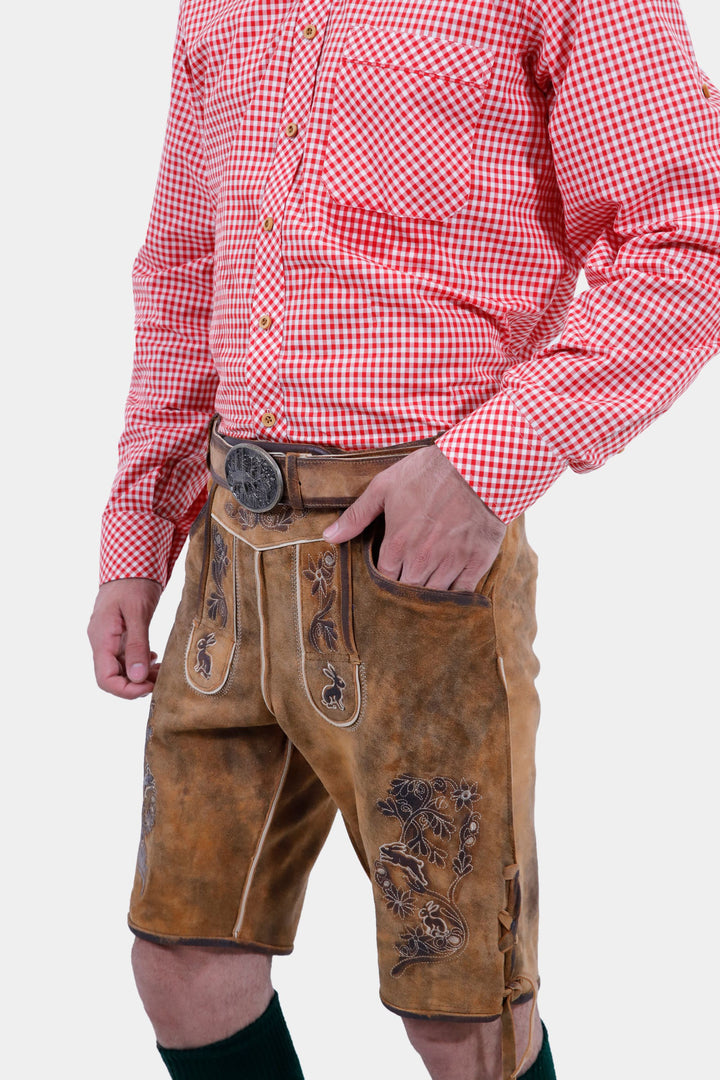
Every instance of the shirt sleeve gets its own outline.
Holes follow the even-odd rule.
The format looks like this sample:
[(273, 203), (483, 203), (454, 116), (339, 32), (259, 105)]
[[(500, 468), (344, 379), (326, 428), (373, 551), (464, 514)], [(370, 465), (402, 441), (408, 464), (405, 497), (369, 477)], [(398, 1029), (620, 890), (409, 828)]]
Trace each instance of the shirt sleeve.
[(577, 473), (596, 469), (671, 406), (720, 347), (720, 93), (699, 68), (683, 15), (675, 0), (528, 0), (526, 16), (534, 77), (548, 100), (549, 133), (569, 252), (585, 270), (589, 287), (572, 302), (560, 336), (507, 370), (496, 395), (438, 439), (438, 445), (488, 506), (506, 523), (530, 506), (568, 466)]
[(160, 168), (146, 239), (133, 265), (136, 340), (132, 375), (119, 451), (119, 464), (102, 522), (100, 581), (134, 576), (152, 578), (165, 585), (191, 525), (206, 495), (206, 447), (218, 378), (209, 352), (214, 238), (214, 210), (204, 168), (196, 102), (187, 66), (180, 23), (174, 49), (170, 108)]

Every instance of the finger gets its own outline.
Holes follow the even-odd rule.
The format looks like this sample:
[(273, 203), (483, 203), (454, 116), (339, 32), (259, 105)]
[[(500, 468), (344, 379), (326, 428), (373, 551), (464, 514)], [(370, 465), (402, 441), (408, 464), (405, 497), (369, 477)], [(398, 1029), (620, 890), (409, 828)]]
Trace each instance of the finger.
[(416, 586), (424, 586), (431, 575), (435, 572), (439, 565), (440, 557), (436, 548), (423, 541), (414, 547), (409, 544), (404, 554), (402, 570), (399, 580), (403, 583)]
[(466, 567), (449, 586), (450, 591), (459, 591), (474, 592), (482, 579), (485, 572), (479, 572), (476, 568)]
[(407, 548), (407, 538), (400, 533), (391, 531), (385, 533), (378, 552), (377, 567), (381, 574), (394, 580), (398, 580), (401, 575)]
[(380, 482), (381, 477), (376, 477), (365, 490), (344, 512), (339, 518), (324, 530), (323, 537), (334, 543), (342, 543), (360, 534), (383, 510), (385, 499), (384, 487)]
[(425, 587), (440, 590), (447, 591), (451, 589), (464, 569), (463, 565), (459, 560), (449, 558), (442, 561), (435, 571), (428, 577), (425, 583)]

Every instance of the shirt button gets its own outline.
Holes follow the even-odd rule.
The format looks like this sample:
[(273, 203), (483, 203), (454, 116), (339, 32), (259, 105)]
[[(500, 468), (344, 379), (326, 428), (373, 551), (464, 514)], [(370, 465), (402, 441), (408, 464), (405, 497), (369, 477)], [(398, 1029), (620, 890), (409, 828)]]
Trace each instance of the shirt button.
[(317, 28), (311, 24), (304, 27), (303, 32), (304, 37), (309, 40), (313, 39), (317, 33)]
[(290, 138), (294, 138), (297, 134), (299, 129), (298, 124), (294, 122), (292, 122), (286, 125), (285, 132), (286, 136)]
[(710, 86), (706, 83), (702, 83), (702, 93), (708, 100), (711, 96), (711, 91)]
[(272, 325), (272, 317), (269, 315), (262, 315), (258, 320), (258, 324), (261, 329), (269, 329)]
[(262, 415), (261, 420), (262, 425), (269, 428), (275, 425), (276, 421), (276, 417), (274, 413), (270, 412), (267, 412)]
[(274, 224), (274, 220), (272, 216), (269, 216), (264, 219), (263, 224), (263, 228), (268, 232), (272, 231)]

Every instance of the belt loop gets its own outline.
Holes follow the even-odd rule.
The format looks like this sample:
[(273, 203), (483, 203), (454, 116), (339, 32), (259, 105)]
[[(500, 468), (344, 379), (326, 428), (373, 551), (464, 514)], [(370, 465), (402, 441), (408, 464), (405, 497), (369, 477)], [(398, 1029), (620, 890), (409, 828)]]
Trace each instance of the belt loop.
[(302, 497), (301, 486), (298, 476), (298, 471), (297, 464), (298, 454), (293, 452), (286, 453), (285, 466), (286, 498), (290, 506), (296, 510), (301, 510), (304, 506)]

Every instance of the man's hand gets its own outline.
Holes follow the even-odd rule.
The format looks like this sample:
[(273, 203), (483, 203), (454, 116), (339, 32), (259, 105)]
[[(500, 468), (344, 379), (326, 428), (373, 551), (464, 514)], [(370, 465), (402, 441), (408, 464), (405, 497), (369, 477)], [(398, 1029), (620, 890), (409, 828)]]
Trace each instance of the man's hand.
[(88, 628), (88, 636), (92, 645), (96, 679), (100, 688), (121, 698), (134, 699), (149, 694), (153, 688), (159, 667), (155, 661), (158, 655), (150, 652), (148, 631), (149, 625), (162, 591), (161, 585), (152, 579), (130, 578), (107, 582), (100, 587)]
[(481, 500), (439, 449), (434, 445), (419, 449), (380, 473), (357, 499), (322, 535), (331, 542), (340, 543), (358, 535), (382, 512), (385, 516), (385, 532), (378, 558), (378, 569), (384, 575), (408, 584), (444, 590), (473, 591), (496, 557), (507, 527)]

